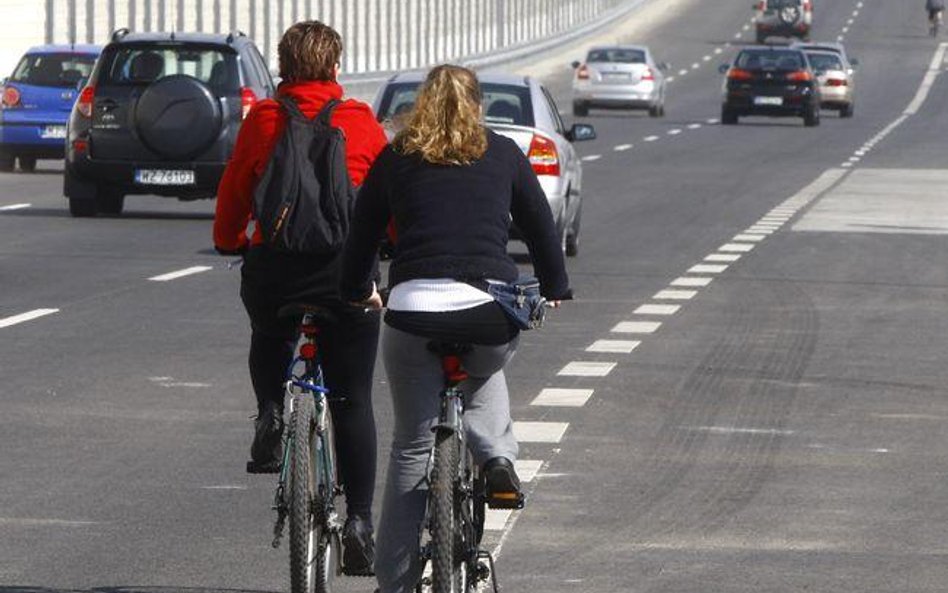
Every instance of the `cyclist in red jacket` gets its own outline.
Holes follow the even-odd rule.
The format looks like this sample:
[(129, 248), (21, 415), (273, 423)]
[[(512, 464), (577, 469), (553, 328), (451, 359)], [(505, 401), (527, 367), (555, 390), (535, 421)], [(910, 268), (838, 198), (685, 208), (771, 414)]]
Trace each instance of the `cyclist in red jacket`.
[[(321, 328), (319, 342), (327, 387), (346, 399), (331, 404), (341, 479), (346, 494), (347, 520), (343, 535), (345, 572), (352, 574), (371, 574), (374, 555), (371, 514), (376, 468), (376, 429), (370, 396), (380, 322), (378, 312), (366, 312), (342, 301), (338, 294), (340, 257), (336, 254), (318, 256), (280, 252), (265, 246), (258, 227), (248, 238), (247, 227), (252, 218), (252, 195), (287, 120), (278, 102), (269, 98), (253, 106), (244, 121), (232, 155), (219, 186), (213, 235), (216, 250), (225, 254), (245, 253), (240, 294), (250, 319), (252, 331), (249, 366), (258, 407), (251, 457), (257, 471), (278, 471), (282, 458), (284, 376), (293, 353), (297, 320), (277, 318), (277, 310), (289, 303), (312, 303), (331, 308), (339, 321)], [(337, 31), (315, 20), (290, 26), (278, 45), (281, 82), (277, 93), (293, 98), (306, 116), (313, 118), (330, 99), (342, 100), (343, 89), (336, 80), (343, 43)], [(354, 187), (360, 185), (373, 162), (388, 142), (368, 105), (348, 98), (336, 106), (330, 123), (343, 131), (346, 139), (347, 168)]]

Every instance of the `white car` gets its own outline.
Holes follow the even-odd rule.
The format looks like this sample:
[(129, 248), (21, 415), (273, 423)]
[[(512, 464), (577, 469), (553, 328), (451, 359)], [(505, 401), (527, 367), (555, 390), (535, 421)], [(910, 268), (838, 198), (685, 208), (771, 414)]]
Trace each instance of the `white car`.
[(627, 45), (594, 47), (588, 51), (585, 62), (573, 62), (574, 73), (572, 85), (573, 99), (573, 113), (577, 116), (587, 116), (590, 107), (647, 109), (651, 117), (662, 117), (665, 112), (666, 81), (663, 72), (668, 68), (667, 64), (655, 62), (649, 49), (645, 46)]
[[(572, 257), (578, 254), (581, 207), (582, 164), (572, 145), (576, 141), (595, 139), (595, 128), (586, 124), (575, 124), (567, 130), (564, 125), (551, 95), (535, 78), (506, 74), (478, 73), (478, 77), (482, 91), (485, 123), (490, 129), (515, 141), (530, 161), (550, 204), (565, 254)], [(376, 116), (390, 134), (398, 130), (414, 106), (419, 87), (427, 74), (423, 71), (393, 75), (379, 90), (374, 103)], [(512, 238), (519, 238), (517, 230), (512, 228)]]

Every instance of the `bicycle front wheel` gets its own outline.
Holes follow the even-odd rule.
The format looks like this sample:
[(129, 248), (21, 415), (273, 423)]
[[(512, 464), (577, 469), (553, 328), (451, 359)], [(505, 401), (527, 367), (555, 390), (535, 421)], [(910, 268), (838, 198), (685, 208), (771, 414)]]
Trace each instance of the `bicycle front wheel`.
[(431, 525), (430, 534), (432, 593), (466, 593), (468, 581), (460, 521), (459, 469), (461, 441), (455, 432), (447, 430), (439, 430), (436, 435), (435, 448), (429, 495), (429, 504)]
[(330, 539), (330, 534), (326, 533), (314, 512), (317, 493), (317, 476), (314, 461), (317, 450), (314, 446), (318, 438), (314, 416), (315, 408), (312, 396), (306, 393), (295, 396), (290, 424), (288, 490), (291, 593), (312, 593), (316, 591), (328, 591), (328, 588), (316, 589), (317, 583), (322, 584), (324, 570), (316, 570), (323, 564), (319, 560), (326, 552), (323, 544)]

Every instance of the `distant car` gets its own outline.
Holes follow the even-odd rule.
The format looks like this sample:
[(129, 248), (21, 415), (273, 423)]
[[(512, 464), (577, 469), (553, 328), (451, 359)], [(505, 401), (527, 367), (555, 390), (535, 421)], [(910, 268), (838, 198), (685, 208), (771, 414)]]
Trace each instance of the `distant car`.
[[(581, 194), (582, 164), (572, 145), (575, 141), (595, 139), (594, 127), (584, 124), (575, 124), (567, 130), (550, 93), (535, 78), (505, 74), (480, 73), (479, 79), (482, 90), (485, 122), (490, 129), (515, 141), (530, 161), (550, 204), (565, 253), (569, 256), (577, 256), (582, 207)], [(415, 72), (394, 75), (379, 90), (373, 107), (379, 121), (393, 134), (402, 125), (413, 107), (420, 86), (426, 73)], [(512, 228), (512, 238), (519, 238), (519, 232)]]
[(848, 118), (853, 116), (855, 87), (854, 80), (854, 68), (845, 59), (845, 54), (827, 51), (804, 50), (810, 62), (818, 81), (822, 107), (838, 110), (841, 118)]
[(754, 6), (757, 14), (755, 19), (757, 43), (763, 44), (770, 36), (793, 37), (808, 41), (810, 37), (813, 19), (812, 0), (759, 0)]
[(843, 44), (838, 42), (804, 42), (798, 41), (791, 44), (791, 47), (802, 50), (806, 52), (813, 51), (823, 51), (832, 52), (840, 55), (845, 63), (849, 64), (853, 68), (857, 67), (859, 63), (858, 60), (849, 56)]
[(810, 127), (819, 125), (821, 97), (816, 76), (804, 52), (798, 49), (783, 47), (765, 46), (747, 48), (740, 51), (732, 66), (722, 65), (721, 72), (726, 74), (723, 91), (721, 123), (727, 125), (737, 124), (740, 116), (757, 115), (802, 117), (806, 126)]
[(663, 116), (665, 112), (666, 83), (664, 74), (667, 64), (655, 62), (649, 49), (645, 46), (627, 45), (595, 47), (589, 50), (585, 62), (573, 62), (574, 74), (572, 83), (573, 103), (573, 113), (577, 116), (587, 116), (590, 107), (646, 109), (653, 118)]
[(72, 216), (93, 216), (98, 213), (116, 215), (122, 212), (125, 194), (154, 194), (186, 200), (214, 197), (243, 119), (258, 100), (271, 96), (276, 91), (263, 59), (253, 42), (243, 34), (151, 33), (132, 34), (120, 29), (104, 49), (87, 85), (81, 92), (69, 120), (64, 179), (64, 189)]
[(30, 48), (16, 66), (11, 76), (4, 81), (0, 109), (0, 171), (12, 171), (18, 158), (22, 171), (33, 172), (39, 159), (63, 159), (66, 126), (69, 114), (79, 93), (79, 85), (89, 77), (102, 47), (93, 45), (45, 45)]

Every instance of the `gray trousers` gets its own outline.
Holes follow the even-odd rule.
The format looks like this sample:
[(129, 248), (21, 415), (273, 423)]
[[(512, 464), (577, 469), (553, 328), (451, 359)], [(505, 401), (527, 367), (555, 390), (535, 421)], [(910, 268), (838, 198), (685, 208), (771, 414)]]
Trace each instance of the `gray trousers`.
[[(420, 577), (422, 568), (419, 558), (419, 539), (426, 509), (428, 488), (425, 478), (434, 437), (432, 430), (440, 414), (440, 394), (444, 386), (440, 357), (426, 350), (429, 339), (417, 336), (383, 325), (382, 340), (382, 355), (393, 399), (394, 415), (394, 433), (378, 534), (375, 567), (381, 593), (411, 593)], [(466, 402), (464, 420), (467, 438), (475, 463), (482, 464), (493, 457), (502, 456), (514, 461), (518, 453), (518, 446), (513, 434), (507, 387), (503, 367), (513, 355), (518, 342), (516, 338), (503, 346), (477, 346), (462, 358), (462, 364), (470, 378), (461, 384)]]

